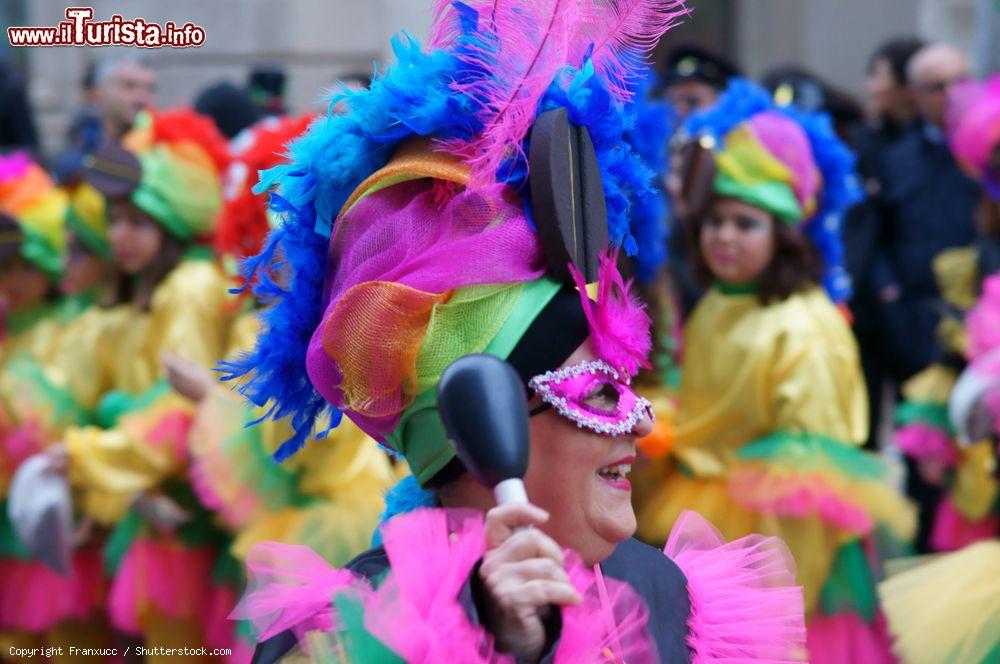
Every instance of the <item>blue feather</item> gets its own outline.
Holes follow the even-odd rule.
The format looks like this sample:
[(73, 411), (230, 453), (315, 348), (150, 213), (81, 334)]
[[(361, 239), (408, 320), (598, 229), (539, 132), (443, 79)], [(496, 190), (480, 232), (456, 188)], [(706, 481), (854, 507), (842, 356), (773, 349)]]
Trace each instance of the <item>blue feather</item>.
[(413, 475), (407, 475), (388, 491), (385, 496), (386, 507), (379, 519), (379, 523), (372, 536), (372, 547), (378, 547), (382, 541), (380, 528), (383, 523), (398, 515), (407, 513), (420, 508), (433, 507), (437, 504), (437, 495), (431, 490), (422, 488)]

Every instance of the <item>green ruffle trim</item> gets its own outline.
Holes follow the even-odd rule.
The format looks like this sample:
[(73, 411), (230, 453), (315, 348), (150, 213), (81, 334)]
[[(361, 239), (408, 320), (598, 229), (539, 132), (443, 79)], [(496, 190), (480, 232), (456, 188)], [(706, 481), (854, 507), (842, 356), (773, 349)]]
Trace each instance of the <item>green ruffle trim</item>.
[(832, 468), (850, 477), (878, 480), (882, 479), (885, 473), (885, 466), (876, 456), (864, 453), (859, 447), (817, 434), (786, 432), (776, 432), (739, 448), (737, 455), (739, 459), (746, 461), (761, 461), (787, 465), (801, 471), (812, 471)]
[(943, 431), (952, 436), (954, 431), (949, 418), (947, 405), (934, 402), (905, 401), (898, 406), (894, 415), (895, 422), (899, 427), (917, 423), (923, 424)]
[(839, 547), (837, 551), (828, 577), (821, 590), (820, 597), (820, 605), (823, 615), (833, 615), (839, 613), (856, 613), (869, 623), (874, 620), (877, 605), (876, 584), (866, 555), (859, 539)]
[(236, 471), (237, 478), (246, 486), (252, 487), (255, 493), (273, 510), (285, 506), (303, 506), (309, 503), (310, 499), (298, 491), (298, 476), (285, 465), (275, 462), (271, 453), (266, 448), (263, 441), (261, 427), (248, 424), (240, 428), (224, 439), (222, 446), (227, 458), (238, 464)]
[(135, 395), (119, 390), (113, 390), (106, 393), (101, 399), (97, 406), (94, 418), (97, 425), (103, 428), (113, 428), (121, 417), (128, 413), (149, 409), (156, 401), (170, 393), (172, 388), (166, 378), (162, 378), (145, 391)]
[[(329, 643), (327, 648), (316, 661), (333, 664), (344, 661), (359, 662), (378, 662), (386, 664), (403, 664), (404, 660), (390, 650), (364, 627), (364, 606), (355, 593), (341, 592), (332, 600), (342, 625), (339, 635), (338, 643)], [(337, 655), (346, 655), (346, 659), (338, 659)]]
[(7, 557), (8, 558), (27, 559), (28, 555), (14, 529), (13, 525), (9, 519), (7, 512), (7, 504), (5, 500), (0, 500), (0, 559)]
[(34, 388), (35, 392), (34, 397), (41, 403), (49, 404), (52, 408), (51, 416), (54, 423), (63, 426), (85, 426), (91, 422), (92, 414), (81, 406), (70, 390), (54, 384), (45, 373), (44, 368), (37, 360), (26, 355), (19, 355), (5, 364), (4, 372), (14, 378), (20, 390)]
[(54, 304), (47, 302), (46, 302), (7, 312), (4, 319), (4, 324), (6, 331), (12, 334), (20, 334), (26, 331), (44, 319), (55, 311)]
[(105, 571), (109, 576), (114, 576), (119, 568), (125, 555), (133, 543), (145, 531), (142, 517), (134, 510), (130, 509), (112, 530), (106, 540), (102, 552), (102, 558)]

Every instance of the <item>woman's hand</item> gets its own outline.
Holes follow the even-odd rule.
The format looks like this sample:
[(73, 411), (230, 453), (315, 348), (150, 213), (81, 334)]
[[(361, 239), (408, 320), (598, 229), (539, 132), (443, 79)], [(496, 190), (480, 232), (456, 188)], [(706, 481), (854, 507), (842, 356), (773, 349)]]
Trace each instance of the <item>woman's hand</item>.
[(169, 382), (175, 391), (196, 403), (202, 401), (217, 382), (212, 373), (197, 363), (184, 357), (168, 352), (164, 352), (161, 357)]
[(144, 493), (137, 496), (133, 503), (133, 507), (162, 535), (172, 535), (177, 528), (190, 520), (191, 515), (172, 499), (165, 495)]
[(548, 520), (549, 514), (536, 506), (521, 504), (509, 504), (490, 509), (485, 519), (486, 551), (478, 573), (490, 598), (484, 612), (486, 624), (494, 636), (499, 649), (516, 655), (526, 661), (538, 661), (547, 640), (544, 620), (553, 605), (575, 605), (582, 600), (570, 582), (564, 568), (563, 552), (554, 540), (537, 528)]

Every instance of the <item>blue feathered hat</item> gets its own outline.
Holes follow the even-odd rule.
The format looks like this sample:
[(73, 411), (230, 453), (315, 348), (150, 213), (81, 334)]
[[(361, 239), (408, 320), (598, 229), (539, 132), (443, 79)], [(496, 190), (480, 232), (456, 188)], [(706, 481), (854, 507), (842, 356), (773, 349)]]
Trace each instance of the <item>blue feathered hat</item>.
[[(864, 197), (855, 171), (856, 157), (836, 134), (828, 114), (807, 111), (791, 106), (777, 106), (767, 91), (758, 84), (735, 78), (714, 107), (691, 115), (681, 129), (691, 137), (710, 136), (715, 150), (717, 171), (715, 183), (716, 191), (748, 200), (773, 212), (777, 217), (802, 229), (817, 247), (825, 262), (824, 286), (835, 303), (850, 298), (851, 282), (845, 268), (841, 233), (844, 216), (848, 209)], [(796, 126), (794, 136), (783, 130)], [(786, 187), (774, 187), (777, 181)]]
[[(436, 149), (461, 158), (471, 173), (469, 187), (503, 183), (520, 193), (529, 221), (531, 204), (528, 188), (528, 139), (533, 122), (543, 111), (565, 107), (570, 123), (589, 130), (603, 184), (610, 241), (637, 259), (640, 275), (650, 275), (665, 258), (665, 221), (660, 193), (652, 182), (661, 154), (645, 146), (651, 137), (667, 137), (666, 118), (638, 105), (634, 92), (646, 73), (645, 58), (663, 34), (686, 12), (682, 0), (625, 0), (614, 4), (573, 0), (473, 0), (454, 2), (436, 1), (428, 49), (404, 32), (391, 40), (397, 63), (386, 71), (377, 70), (368, 90), (342, 90), (330, 100), (331, 112), (288, 146), (288, 162), (262, 173), (255, 192), (271, 191), (271, 207), (284, 221), (268, 238), (262, 252), (244, 263), (241, 271), (259, 299), (271, 305), (262, 312), (263, 331), (253, 351), (222, 367), (228, 379), (241, 378), (240, 389), (254, 404), (267, 407), (270, 418), (290, 418), (296, 433), (275, 455), (279, 461), (298, 450), (323, 417), (336, 426), (341, 415), (312, 385), (306, 371), (306, 351), (323, 314), (328, 244), (339, 214), (357, 188), (374, 173), (384, 168), (401, 144), (415, 137), (431, 137)], [(347, 110), (343, 115), (331, 111), (339, 103)]]

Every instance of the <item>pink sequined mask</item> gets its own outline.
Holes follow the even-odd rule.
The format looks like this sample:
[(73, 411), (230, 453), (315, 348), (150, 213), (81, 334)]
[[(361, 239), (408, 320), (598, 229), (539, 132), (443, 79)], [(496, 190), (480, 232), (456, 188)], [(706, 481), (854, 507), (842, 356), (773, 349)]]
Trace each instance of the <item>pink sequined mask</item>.
[(601, 434), (615, 436), (630, 433), (644, 416), (651, 420), (655, 419), (650, 401), (636, 394), (630, 385), (630, 377), (622, 375), (604, 360), (598, 359), (583, 362), (534, 376), (529, 382), (529, 386), (547, 406), (554, 407), (560, 415), (576, 423), (578, 427), (586, 428)]

